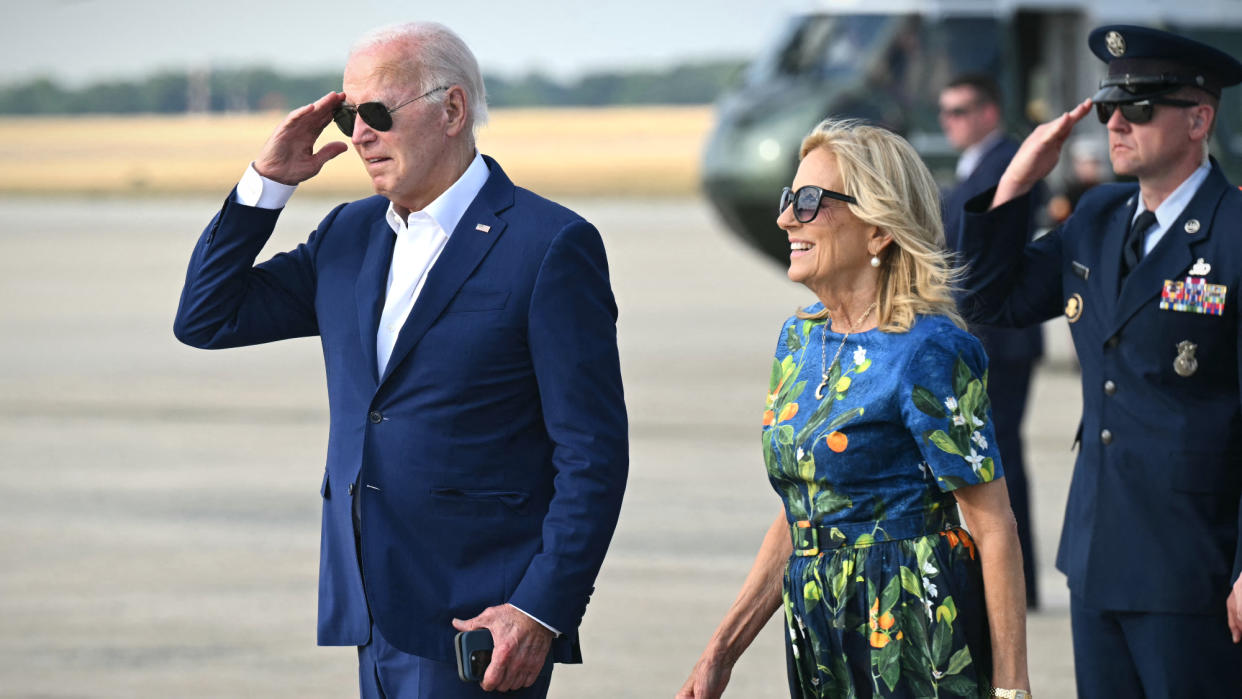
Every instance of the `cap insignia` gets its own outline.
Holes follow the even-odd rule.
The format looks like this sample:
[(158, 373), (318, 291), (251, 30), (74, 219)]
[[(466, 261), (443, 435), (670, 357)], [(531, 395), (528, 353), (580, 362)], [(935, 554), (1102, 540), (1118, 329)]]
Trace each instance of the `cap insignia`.
[(1112, 56), (1117, 57), (1121, 57), (1126, 52), (1126, 42), (1120, 33), (1116, 31), (1109, 31), (1106, 35), (1105, 40), (1107, 49)]

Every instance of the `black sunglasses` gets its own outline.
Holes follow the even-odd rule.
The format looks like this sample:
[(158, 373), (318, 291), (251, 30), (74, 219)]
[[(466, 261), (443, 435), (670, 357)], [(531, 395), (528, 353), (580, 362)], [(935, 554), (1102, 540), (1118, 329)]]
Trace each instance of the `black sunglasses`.
[(1163, 105), (1179, 107), (1186, 107), (1197, 106), (1199, 102), (1170, 98), (1154, 97), (1135, 102), (1120, 103), (1110, 102), (1096, 102), (1097, 115), (1101, 123), (1107, 124), (1113, 113), (1119, 109), (1123, 117), (1132, 124), (1144, 124), (1150, 122), (1153, 117), (1155, 105)]
[(783, 188), (778, 209), (778, 217), (792, 202), (795, 219), (802, 223), (808, 223), (815, 219), (824, 198), (829, 198), (852, 204), (857, 204), (857, 200), (852, 196), (810, 185), (806, 185), (795, 191), (788, 187)]
[(979, 103), (970, 103), (972, 104), (948, 108), (941, 108), (938, 114), (943, 118), (961, 118), (966, 116), (973, 112), (979, 107)]
[(375, 101), (367, 102), (354, 106), (343, 104), (337, 107), (333, 114), (333, 120), (344, 134), (352, 137), (356, 117), (361, 117), (364, 123), (373, 129), (382, 132), (390, 130), (393, 125), (391, 114), (405, 106), (440, 91), (446, 90), (449, 86), (441, 86), (391, 108), (380, 102)]

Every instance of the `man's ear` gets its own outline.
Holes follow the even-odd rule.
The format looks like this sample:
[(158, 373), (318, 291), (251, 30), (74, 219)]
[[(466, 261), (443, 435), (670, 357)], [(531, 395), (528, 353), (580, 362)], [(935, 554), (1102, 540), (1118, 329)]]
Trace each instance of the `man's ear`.
[(447, 119), (446, 128), (446, 134), (451, 137), (456, 136), (464, 130), (469, 120), (469, 100), (463, 88), (458, 85), (452, 85), (447, 90), (443, 105)]
[(1191, 127), (1190, 134), (1191, 138), (1195, 140), (1206, 138), (1214, 117), (1214, 108), (1208, 104), (1200, 104), (1190, 109), (1190, 123)]
[(999, 125), (1002, 119), (1000, 108), (997, 104), (990, 102), (983, 103), (982, 109), (986, 119), (990, 123)]

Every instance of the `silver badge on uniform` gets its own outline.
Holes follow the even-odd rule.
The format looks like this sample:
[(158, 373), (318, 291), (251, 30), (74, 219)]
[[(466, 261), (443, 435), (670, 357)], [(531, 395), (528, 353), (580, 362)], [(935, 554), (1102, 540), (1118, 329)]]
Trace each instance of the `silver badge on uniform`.
[(1196, 219), (1193, 218), (1186, 221), (1184, 225), (1184, 229), (1187, 234), (1196, 234), (1200, 229), (1200, 222)]
[(1205, 262), (1204, 258), (1198, 258), (1195, 264), (1189, 270), (1188, 274), (1194, 276), (1206, 276), (1211, 270), (1211, 265)]
[(1189, 341), (1183, 341), (1177, 344), (1178, 354), (1173, 363), (1174, 370), (1180, 377), (1188, 377), (1192, 375), (1197, 371), (1198, 363), (1195, 357), (1195, 352), (1197, 348), (1196, 344)]
[(1110, 54), (1116, 57), (1121, 57), (1126, 52), (1126, 43), (1122, 35), (1116, 31), (1109, 31), (1106, 35), (1105, 39), (1107, 48)]

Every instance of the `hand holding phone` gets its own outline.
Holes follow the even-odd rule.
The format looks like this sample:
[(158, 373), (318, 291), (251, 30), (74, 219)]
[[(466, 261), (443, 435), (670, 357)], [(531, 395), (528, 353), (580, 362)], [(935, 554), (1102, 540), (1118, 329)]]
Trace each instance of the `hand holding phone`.
[[(494, 641), (490, 631), (484, 628), (456, 633), (454, 644), (459, 678), (464, 682), (481, 682), (490, 663), (494, 646)], [(540, 672), (541, 676), (549, 674), (552, 668), (552, 655), (550, 651)]]

